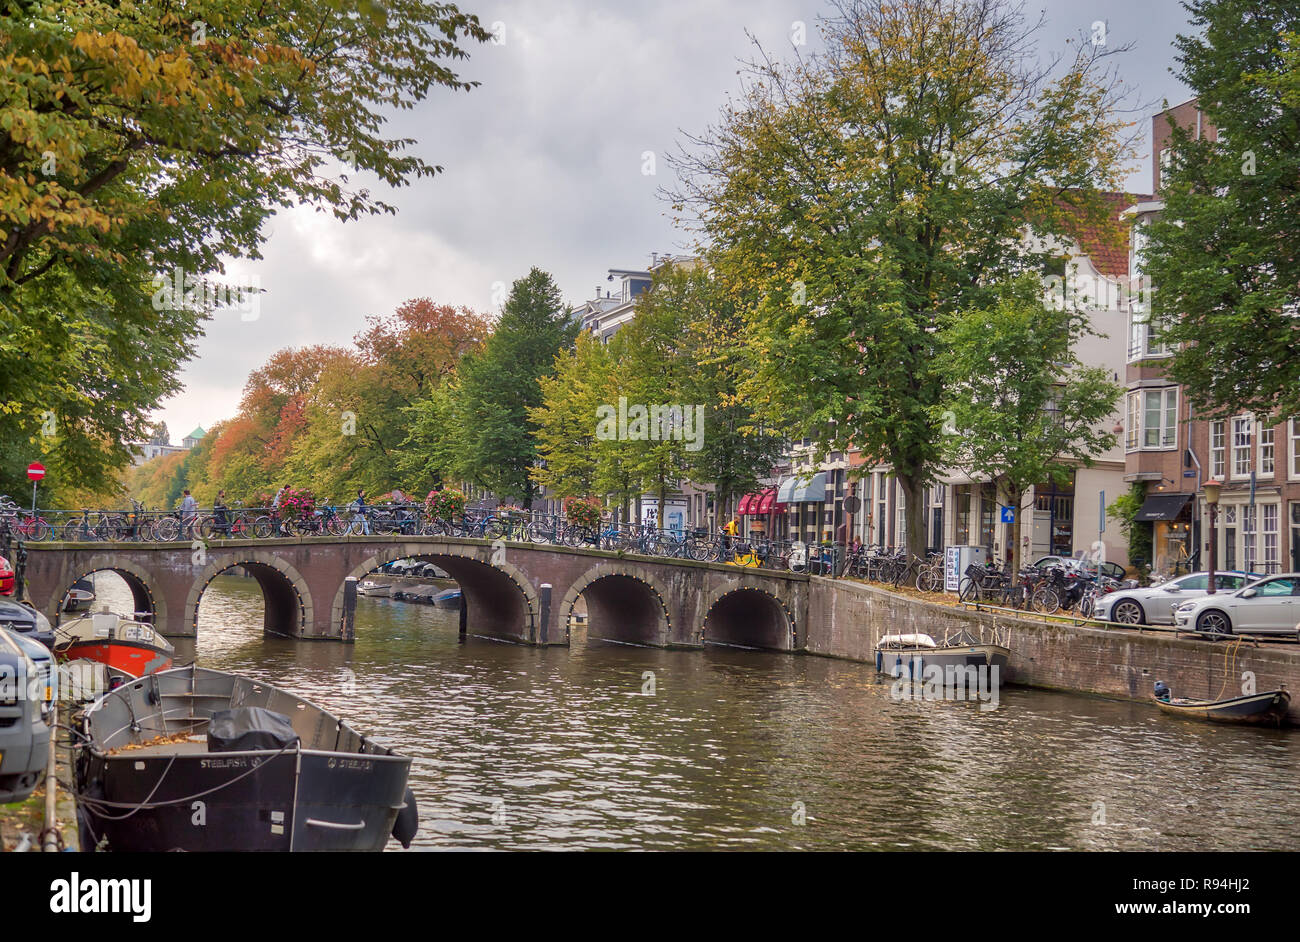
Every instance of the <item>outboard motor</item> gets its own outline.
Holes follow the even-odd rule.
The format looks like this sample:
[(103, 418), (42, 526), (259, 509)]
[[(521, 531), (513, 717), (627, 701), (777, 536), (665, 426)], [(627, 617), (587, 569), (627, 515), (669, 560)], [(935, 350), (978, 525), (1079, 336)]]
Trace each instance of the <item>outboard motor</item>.
[(1154, 687), (1154, 694), (1157, 699), (1163, 701), (1169, 701), (1171, 697), (1171, 689), (1162, 681), (1156, 681)]
[(418, 829), (418, 809), (415, 796), (412, 790), (408, 785), (403, 799), (404, 803), (395, 820), (391, 835), (400, 842), (405, 850), (409, 847)]

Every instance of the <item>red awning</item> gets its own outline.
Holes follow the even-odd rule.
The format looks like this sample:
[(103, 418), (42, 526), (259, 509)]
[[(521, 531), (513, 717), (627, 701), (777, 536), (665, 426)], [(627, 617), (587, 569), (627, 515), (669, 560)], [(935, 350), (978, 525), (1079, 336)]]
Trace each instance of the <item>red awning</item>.
[(755, 511), (751, 509), (751, 505), (757, 504), (758, 495), (750, 494), (746, 494), (741, 497), (738, 507), (737, 514), (739, 516), (750, 514)]
[[(756, 512), (763, 515), (767, 515), (773, 511), (777, 493), (777, 487), (771, 487), (764, 491), (759, 500)], [(784, 512), (784, 505), (777, 505), (777, 512)]]

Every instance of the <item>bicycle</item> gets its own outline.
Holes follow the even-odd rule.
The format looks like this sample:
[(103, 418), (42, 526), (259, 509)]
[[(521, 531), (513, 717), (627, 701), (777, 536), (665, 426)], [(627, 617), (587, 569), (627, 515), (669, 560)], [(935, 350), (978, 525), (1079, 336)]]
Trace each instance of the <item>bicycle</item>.
[(21, 540), (39, 542), (47, 539), (53, 534), (53, 527), (42, 517), (29, 511), (24, 511), (7, 495), (0, 495), (0, 519), (14, 536)]

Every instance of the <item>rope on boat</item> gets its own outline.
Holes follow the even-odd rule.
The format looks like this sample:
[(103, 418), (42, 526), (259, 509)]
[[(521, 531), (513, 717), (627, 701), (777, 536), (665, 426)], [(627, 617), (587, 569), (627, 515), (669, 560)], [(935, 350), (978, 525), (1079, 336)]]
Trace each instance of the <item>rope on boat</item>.
[[(142, 810), (158, 808), (190, 802), (222, 790), (259, 770), (265, 764), (261, 762), (220, 785), (185, 797), (152, 803), (150, 800), (164, 781), (177, 757), (173, 754), (158, 781), (143, 802), (116, 802), (92, 796), (69, 789), (77, 800), (85, 803), (96, 817), (106, 820), (125, 820)], [(104, 814), (100, 808), (128, 808), (132, 809), (128, 814), (117, 816)], [(300, 747), (300, 742), (296, 741), (286, 745), (265, 760), (267, 762), (279, 757), (292, 747)]]
[[(1235, 662), (1238, 651), (1244, 639), (1239, 636), (1231, 645), (1225, 648), (1224, 659), (1224, 678), (1219, 693), (1213, 700), (1221, 700), (1223, 693), (1227, 686), (1229, 678), (1233, 677), (1235, 669)], [(1229, 659), (1231, 655), (1231, 668)]]

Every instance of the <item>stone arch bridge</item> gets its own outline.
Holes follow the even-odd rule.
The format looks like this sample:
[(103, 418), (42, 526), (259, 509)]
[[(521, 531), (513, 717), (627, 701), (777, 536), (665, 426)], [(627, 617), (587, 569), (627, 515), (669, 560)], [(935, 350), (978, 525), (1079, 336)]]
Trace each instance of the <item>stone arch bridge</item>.
[(345, 584), (349, 577), (361, 578), (389, 561), (411, 557), (431, 561), (458, 581), (471, 631), (475, 634), (513, 642), (542, 645), (568, 644), (569, 615), (580, 596), (587, 604), (589, 637), (665, 647), (697, 647), (712, 642), (789, 651), (803, 646), (810, 583), (806, 575), (676, 559), (634, 556), (600, 550), (446, 537), (351, 536), (174, 543), (27, 543), (26, 596), (54, 621), (60, 601), (77, 580), (97, 571), (116, 571), (132, 589), (136, 611), (151, 612), (162, 634), (178, 638), (197, 634), (199, 601), (208, 584), (218, 575), (238, 566), (256, 578), (264, 594), (265, 633), (305, 640), (352, 640), (345, 614)]

